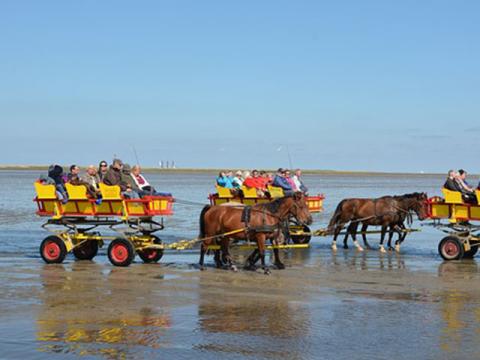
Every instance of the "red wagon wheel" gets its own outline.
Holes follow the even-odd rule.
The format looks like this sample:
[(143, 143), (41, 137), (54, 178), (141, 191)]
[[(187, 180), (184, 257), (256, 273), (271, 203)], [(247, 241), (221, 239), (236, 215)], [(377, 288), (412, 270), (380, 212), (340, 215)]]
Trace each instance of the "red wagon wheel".
[(62, 238), (57, 236), (53, 235), (49, 236), (42, 241), (40, 248), (40, 254), (44, 261), (49, 264), (54, 263), (62, 263), (66, 256), (67, 250), (64, 242)]
[(116, 266), (124, 267), (129, 266), (133, 262), (135, 255), (135, 250), (133, 244), (129, 240), (122, 238), (117, 238), (111, 242), (108, 248), (108, 257), (111, 263)]
[(447, 261), (452, 260), (461, 260), (464, 256), (464, 248), (463, 244), (458, 237), (454, 236), (448, 236), (443, 238), (439, 244), (438, 250), (442, 258)]
[[(164, 252), (163, 249), (146, 249), (142, 250), (136, 251), (142, 260), (146, 263), (157, 263), (162, 257)], [(162, 243), (161, 239), (155, 236), (152, 236), (154, 244), (158, 245)]]

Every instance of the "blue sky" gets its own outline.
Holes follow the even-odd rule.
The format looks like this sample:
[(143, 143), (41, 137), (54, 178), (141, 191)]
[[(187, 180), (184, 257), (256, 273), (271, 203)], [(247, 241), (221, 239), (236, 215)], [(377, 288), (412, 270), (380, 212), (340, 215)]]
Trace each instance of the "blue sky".
[(323, 169), (395, 171), (444, 171), (452, 167), (464, 167), (473, 172), (480, 172), (477, 145), (480, 132), (480, 29), (478, 1), (241, 1), (18, 1), (0, 1), (0, 117), (2, 124), (0, 135), (0, 164), (94, 163), (117, 154), (127, 161), (134, 161), (132, 146), (136, 148), (142, 163), (147, 166), (157, 165), (159, 160), (175, 160), (180, 167), (272, 168), (288, 165), (287, 144), (295, 167)]

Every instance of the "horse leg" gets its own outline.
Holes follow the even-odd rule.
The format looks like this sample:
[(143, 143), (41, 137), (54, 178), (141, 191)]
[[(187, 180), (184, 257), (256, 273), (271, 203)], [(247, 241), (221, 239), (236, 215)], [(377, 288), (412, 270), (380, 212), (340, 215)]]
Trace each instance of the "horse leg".
[(258, 249), (255, 249), (247, 259), (244, 266), (244, 269), (248, 270), (252, 270), (254, 271), (256, 270), (256, 266), (255, 265), (259, 258), (259, 254)]
[(219, 250), (215, 250), (214, 253), (214, 259), (216, 266), (217, 270), (218, 269), (222, 268), (223, 264), (221, 258), (221, 251)]
[(274, 263), (276, 267), (280, 270), (281, 270), (285, 269), (285, 265), (281, 262), (279, 254), (279, 249), (274, 247), (273, 254), (274, 252)]
[(349, 248), (347, 243), (348, 237), (351, 231), (351, 228), (353, 223), (350, 223), (346, 230), (346, 233), (344, 239), (344, 244), (343, 248), (346, 249), (348, 249)]
[(396, 226), (390, 226), (389, 231), (389, 236), (387, 246), (389, 251), (393, 250), (393, 247), (391, 245), (392, 240)]
[(357, 232), (359, 224), (358, 222), (354, 222), (356, 223), (352, 223), (349, 227), (350, 230), (351, 228), (351, 234), (354, 244), (354, 245), (358, 251), (364, 251), (364, 250), (361, 246), (356, 239)]
[(334, 232), (334, 236), (333, 241), (331, 246), (333, 251), (337, 251), (337, 243), (336, 245), (337, 239), (341, 231), (345, 224), (343, 223), (336, 225)]
[(200, 253), (199, 266), (201, 271), (205, 270), (204, 261), (205, 254), (207, 250), (208, 245), (204, 242), (202, 242)]
[(221, 245), (223, 256), (224, 261), (226, 268), (236, 272), (237, 271), (238, 271), (236, 266), (234, 264), (231, 256), (229, 250), (229, 245), (230, 239), (226, 237), (221, 239)]
[(385, 253), (386, 251), (383, 244), (384, 244), (385, 237), (386, 233), (386, 226), (381, 225), (383, 226), (381, 228), (381, 232), (380, 249), (379, 247), (380, 252)]
[(398, 235), (399, 235), (398, 239), (395, 244), (395, 251), (399, 253), (401, 245), (405, 239), (407, 235), (406, 231), (405, 233), (406, 228), (404, 224), (402, 223), (403, 224), (399, 225)]
[(261, 264), (264, 271), (265, 275), (269, 275), (271, 273), (265, 261), (265, 242), (266, 236), (263, 234), (258, 234), (257, 237), (257, 243), (258, 249), (260, 256)]
[(366, 232), (368, 228), (368, 224), (363, 224), (361, 229), (362, 237), (365, 247), (370, 250), (371, 248), (371, 247), (367, 240)]

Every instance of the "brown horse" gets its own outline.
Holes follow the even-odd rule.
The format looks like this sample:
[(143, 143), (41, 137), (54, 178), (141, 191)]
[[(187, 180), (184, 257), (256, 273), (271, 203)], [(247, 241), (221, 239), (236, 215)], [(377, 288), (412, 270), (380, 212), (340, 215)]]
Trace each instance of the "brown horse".
[[(333, 232), (334, 236), (332, 247), (333, 251), (337, 249), (336, 242), (338, 236), (346, 224), (350, 223), (348, 227), (344, 241), (344, 248), (348, 249), (347, 241), (349, 234), (352, 238), (355, 246), (358, 250), (363, 251), (363, 249), (358, 243), (356, 239), (357, 231), (359, 224), (363, 223), (362, 232), (369, 226), (381, 226), (381, 252), (383, 248), (383, 242), (388, 227), (393, 235), (393, 229), (402, 233), (397, 229), (401, 229), (404, 222), (410, 212), (414, 211), (420, 220), (427, 218), (427, 195), (423, 193), (414, 193), (401, 196), (388, 196), (375, 199), (361, 199), (355, 198), (342, 200), (338, 205), (336, 210), (329, 224), (328, 229)], [(369, 247), (365, 233), (362, 234), (366, 246)]]
[[(296, 193), (292, 196), (281, 198), (265, 204), (257, 204), (251, 207), (250, 218), (247, 225), (242, 218), (245, 206), (205, 206), (200, 216), (200, 238), (205, 239), (202, 243), (199, 263), (201, 269), (204, 269), (204, 257), (209, 245), (220, 243), (221, 251), (223, 255), (220, 261), (220, 252), (215, 252), (215, 261), (218, 268), (225, 262), (230, 269), (236, 270), (229, 252), (229, 246), (230, 240), (237, 240), (248, 239), (256, 242), (257, 248), (249, 257), (247, 261), (250, 268), (254, 268), (257, 253), (260, 258), (262, 267), (266, 275), (270, 273), (269, 269), (265, 263), (265, 244), (267, 239), (274, 241), (279, 238), (285, 225), (292, 216), (300, 223), (308, 225), (312, 223), (312, 218), (306, 202), (305, 197), (302, 193)], [(274, 249), (275, 265), (280, 269), (284, 268), (284, 264), (280, 261), (278, 249)], [(235, 233), (238, 230), (244, 230)]]

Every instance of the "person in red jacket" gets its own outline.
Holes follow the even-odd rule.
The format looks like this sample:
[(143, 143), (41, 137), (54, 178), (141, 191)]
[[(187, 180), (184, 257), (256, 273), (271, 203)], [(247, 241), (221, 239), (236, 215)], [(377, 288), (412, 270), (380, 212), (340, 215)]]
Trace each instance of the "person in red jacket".
[(265, 196), (266, 186), (266, 184), (262, 177), (259, 176), (259, 172), (257, 170), (253, 170), (251, 176), (245, 179), (243, 185), (251, 188), (255, 188), (257, 191), (257, 195), (261, 197)]

